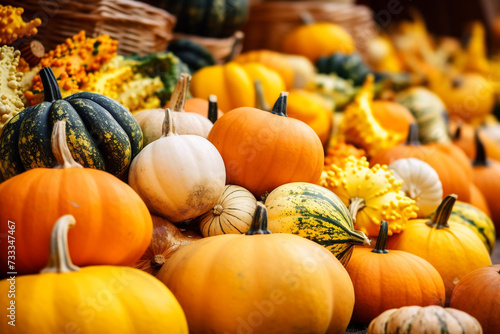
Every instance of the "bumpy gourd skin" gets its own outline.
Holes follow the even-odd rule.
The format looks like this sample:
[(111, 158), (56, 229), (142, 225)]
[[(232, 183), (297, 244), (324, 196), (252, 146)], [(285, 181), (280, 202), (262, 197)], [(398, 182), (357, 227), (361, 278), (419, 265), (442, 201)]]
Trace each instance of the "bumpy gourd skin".
[(378, 123), (374, 116), (372, 111), (373, 91), (373, 76), (369, 74), (361, 90), (353, 102), (346, 109), (340, 126), (341, 132), (346, 140), (350, 143), (365, 150), (369, 156), (371, 156), (384, 149), (393, 147), (403, 142), (405, 138), (400, 134), (394, 131), (385, 129)]
[[(86, 38), (85, 31), (81, 31), (70, 39), (68, 38), (65, 43), (59, 45), (53, 50), (44, 55), (40, 62), (42, 67), (51, 67), (58, 82), (61, 92), (63, 98), (68, 96), (80, 90), (81, 85), (88, 81), (88, 73), (97, 71), (106, 63), (117, 55), (117, 51), (118, 41), (112, 39), (107, 35), (101, 35), (96, 38)], [(27, 91), (25, 95), (30, 105), (34, 105), (43, 101), (43, 87), (39, 74), (33, 78), (33, 86), (31, 91)]]
[(30, 36), (34, 35), (38, 32), (37, 27), (43, 22), (38, 18), (28, 22), (24, 22), (22, 15), (25, 9), (8, 6), (4, 6), (0, 5), (0, 45), (3, 44), (9, 45), (10, 44), (19, 38), (26, 36)]
[[(355, 229), (362, 231), (368, 236), (373, 237), (378, 235), (381, 221), (386, 220), (389, 225), (388, 235), (401, 232), (405, 229), (408, 220), (417, 217), (418, 208), (413, 200), (408, 197), (401, 191), (402, 181), (396, 179), (386, 165), (375, 165), (371, 169), (365, 157), (358, 159), (352, 156), (345, 160), (344, 168), (340, 168), (335, 165), (326, 166), (322, 176), (321, 185), (334, 192), (349, 208), (355, 219)], [(357, 200), (361, 202), (359, 211), (353, 209)]]
[(14, 48), (6, 46), (2, 46), (0, 49), (0, 134), (1, 134), (4, 126), (10, 119), (21, 111), (24, 107), (24, 97), (21, 86), (21, 82), (23, 77), (23, 73), (17, 72), (16, 68), (19, 63), (20, 55), (20, 51), (14, 51)]

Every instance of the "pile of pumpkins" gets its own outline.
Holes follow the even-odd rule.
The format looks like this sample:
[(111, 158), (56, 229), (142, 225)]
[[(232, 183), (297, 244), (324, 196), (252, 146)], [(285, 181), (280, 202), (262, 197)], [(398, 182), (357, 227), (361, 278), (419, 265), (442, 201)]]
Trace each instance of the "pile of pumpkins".
[[(375, 100), (376, 79), (368, 72), (341, 114), (333, 115), (331, 101), (309, 90), (293, 94), (300, 71), (285, 73), (281, 54), (265, 51), (240, 55), (239, 61), (204, 67), (192, 75), (182, 74), (166, 109), (146, 110), (133, 114), (111, 98), (95, 93), (79, 92), (62, 99), (56, 79), (49, 67), (40, 70), (46, 101), (23, 110), (11, 119), (0, 136), (0, 223), (2, 275), (15, 270), (17, 276), (0, 281), (4, 292), (15, 282), (15, 328), (4, 321), (0, 325), (1, 333), (26, 332), (208, 333), (344, 333), (351, 322), (368, 328), (368, 333), (401, 333), (418, 328), (424, 332), (452, 332), (459, 327), (467, 333), (500, 333), (500, 265), (493, 265), (490, 258), (500, 226), (500, 214), (495, 201), (500, 170), (494, 157), (499, 148), (495, 140), (466, 123), (456, 123), (454, 143), (445, 139), (451, 126), (443, 118), (441, 100), (423, 87), (416, 91), (435, 99), (412, 95), (397, 95), (400, 102)], [(265, 56), (276, 57), (276, 71), (260, 62)], [(7, 293), (0, 295), (1, 305), (14, 305)], [(303, 55), (303, 64), (312, 61)]]

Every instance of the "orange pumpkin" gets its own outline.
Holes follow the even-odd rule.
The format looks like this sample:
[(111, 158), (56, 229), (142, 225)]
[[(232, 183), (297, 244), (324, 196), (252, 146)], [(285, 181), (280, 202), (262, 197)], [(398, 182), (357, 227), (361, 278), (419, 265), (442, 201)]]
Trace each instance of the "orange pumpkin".
[(325, 147), (330, 137), (330, 133), (333, 125), (333, 110), (328, 107), (328, 104), (323, 97), (315, 93), (299, 89), (294, 89), (289, 92), (288, 101), (287, 116), (298, 119), (309, 125), (316, 133)]
[(495, 225), (497, 237), (500, 237), (500, 207), (497, 201), (500, 190), (500, 162), (492, 159), (488, 159), (483, 145), (476, 132), (476, 156), (473, 162), (473, 181), (478, 190), (483, 194), (488, 206), (490, 212), (490, 216)]
[(443, 279), (446, 291), (446, 306), (448, 306), (453, 289), (462, 277), (473, 270), (490, 265), (491, 261), (489, 253), (482, 241), (470, 227), (458, 223), (450, 222), (449, 218), (456, 200), (456, 195), (448, 195), (439, 206), (431, 220), (421, 219), (410, 221), (406, 229), (399, 234), (395, 234), (388, 239), (386, 248), (405, 251), (421, 257), (431, 263), (437, 270)]
[(489, 158), (494, 159), (500, 161), (500, 146), (483, 131), (481, 131), (481, 128), (476, 128), (473, 126), (466, 123), (460, 122), (450, 122), (450, 130), (452, 134), (452, 139), (454, 144), (462, 149), (469, 159), (473, 160), (476, 154), (475, 131), (479, 131), (479, 136), (485, 148), (486, 153)]
[(346, 54), (350, 54), (355, 51), (355, 47), (353, 38), (344, 28), (337, 24), (330, 22), (315, 22), (313, 23), (300, 25), (286, 33), (283, 40), (282, 49), (284, 53), (301, 55), (306, 57), (314, 63), (321, 57), (331, 55), (337, 52)]
[(415, 123), (410, 126), (410, 129), (406, 143), (386, 150), (380, 151), (370, 159), (370, 164), (373, 165), (377, 163), (390, 165), (395, 160), (406, 158), (417, 158), (429, 164), (438, 174), (443, 186), (443, 195), (452, 193), (457, 194), (460, 200), (466, 202), (470, 202), (470, 184), (472, 181), (472, 168), (469, 160), (465, 154), (457, 147), (452, 144), (442, 143), (430, 143), (421, 145), (418, 139), (418, 127)]
[(133, 265), (141, 256), (147, 248), (151, 238), (153, 226), (151, 216), (145, 204), (132, 188), (111, 174), (97, 169), (84, 168), (73, 160), (66, 142), (65, 121), (59, 121), (54, 125), (52, 137), (52, 151), (59, 165), (56, 169), (36, 168), (20, 174), (0, 184), (0, 222), (0, 233), (3, 237), (0, 256), (3, 273), (13, 270), (7, 270), (7, 251), (8, 221), (12, 221), (15, 226), (15, 269), (20, 274), (38, 273), (47, 263), (51, 233), (55, 222), (61, 215), (71, 214), (81, 223), (69, 232), (69, 247), (74, 263), (81, 266), (105, 264), (114, 265)]
[(224, 234), (201, 239), (180, 248), (160, 270), (157, 276), (175, 295), (186, 315), (190, 333), (248, 333), (271, 334), (279, 333), (300, 334), (344, 333), (350, 320), (354, 303), (354, 293), (352, 283), (345, 269), (332, 253), (316, 243), (296, 235), (285, 233), (271, 233), (267, 228), (267, 219), (266, 210), (263, 204), (258, 203), (251, 229), (245, 235), (237, 234)]
[(287, 93), (282, 93), (275, 104), (271, 113), (254, 108), (246, 107), (234, 109), (227, 113), (215, 123), (207, 138), (219, 151), (224, 161), (226, 168), (226, 184), (240, 185), (254, 194), (257, 198), (283, 184), (293, 182), (301, 182), (318, 183), (323, 168), (324, 158), (323, 148), (319, 138), (312, 128), (303, 122), (286, 116), (287, 102)]
[(464, 276), (457, 285), (452, 293), (450, 307), (464, 311), (477, 319), (481, 325), (485, 334), (493, 334), (500, 333), (500, 264), (494, 265), (477, 269)]
[[(209, 99), (197, 98), (190, 98), (192, 99), (187, 99), (185, 103), (184, 110), (187, 112), (191, 112), (199, 114), (207, 118), (208, 118), (209, 103), (210, 103)], [(223, 113), (218, 107), (217, 109), (217, 118), (218, 118), (222, 117)]]
[(355, 292), (355, 303), (352, 320), (357, 323), (367, 324), (384, 311), (394, 308), (413, 305), (422, 306), (435, 305), (444, 306), (445, 290), (443, 281), (439, 273), (429, 262), (415, 255), (402, 251), (395, 250), (387, 251), (386, 246), (388, 227), (387, 221), (382, 221), (375, 248), (355, 247), (349, 263), (346, 268), (352, 280)]
[(470, 204), (477, 208), (483, 212), (489, 217), (491, 217), (491, 213), (488, 206), (486, 199), (482, 193), (474, 183), (471, 183), (470, 188)]
[(395, 131), (399, 133), (405, 138), (408, 136), (409, 129), (411, 124), (416, 122), (415, 118), (409, 110), (404, 106), (398, 103), (390, 101), (380, 100), (374, 100), (372, 103), (372, 111), (375, 118), (378, 122), (383, 128), (388, 129)]

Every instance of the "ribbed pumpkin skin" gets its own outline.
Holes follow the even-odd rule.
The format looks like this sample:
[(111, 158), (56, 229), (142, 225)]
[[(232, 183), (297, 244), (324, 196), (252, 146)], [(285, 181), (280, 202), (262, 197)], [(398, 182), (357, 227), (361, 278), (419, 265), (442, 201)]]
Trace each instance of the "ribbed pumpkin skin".
[(313, 184), (303, 183), (289, 183), (274, 189), (267, 197), (265, 203), (268, 213), (268, 227), (271, 232), (278, 233), (289, 233), (301, 236), (318, 243), (331, 251), (345, 266), (349, 261), (355, 244), (363, 244), (367, 237), (354, 229), (352, 219), (347, 208), (339, 198), (334, 193), (327, 189)]
[(255, 197), (249, 191), (242, 187), (234, 185), (227, 185), (219, 198), (216, 206), (200, 217), (200, 229), (204, 237), (226, 234), (242, 234), (247, 232), (250, 228), (254, 215), (257, 204)]
[(356, 298), (352, 321), (359, 323), (368, 324), (381, 313), (389, 309), (415, 305), (421, 306), (436, 305), (443, 306), (445, 299), (445, 290), (443, 281), (440, 275), (430, 263), (420, 257), (402, 251), (392, 250), (385, 254), (373, 253), (371, 248), (355, 247), (351, 260), (346, 268), (353, 282)]
[(230, 111), (215, 123), (207, 138), (219, 151), (225, 163), (227, 179), (225, 183), (240, 185), (252, 192), (257, 198), (281, 185), (292, 182), (318, 182), (323, 168), (324, 160), (323, 147), (319, 138), (312, 128), (301, 121), (291, 118), (274, 114), (254, 108), (241, 107)]
[(106, 264), (115, 265), (133, 265), (141, 256), (149, 245), (153, 227), (150, 214), (145, 204), (129, 186), (110, 174), (99, 170), (75, 168), (56, 169), (37, 168), (23, 173), (0, 184), (0, 220), (6, 223), (0, 224), (0, 232), (4, 239), (0, 244), (2, 251), (0, 257), (2, 265), (2, 273), (6, 273), (5, 267), (7, 263), (7, 220), (15, 221), (16, 271), (20, 274), (36, 273), (46, 265), (49, 254), (49, 244), (51, 232), (55, 222), (61, 215), (72, 214), (79, 223), (69, 231), (69, 248), (74, 263), (81, 266)]
[(463, 277), (456, 287), (452, 295), (450, 306), (463, 311), (476, 318), (480, 323), (485, 334), (495, 334), (500, 333), (500, 264), (489, 266), (475, 270)]
[[(4, 334), (31, 333), (119, 333), (124, 334), (168, 332), (170, 334), (188, 334), (188, 329), (184, 313), (174, 296), (167, 288), (152, 276), (134, 268), (114, 266), (93, 266), (82, 268), (78, 271), (66, 273), (48, 273), (31, 275), (16, 276), (16, 319), (15, 326), (10, 326), (5, 319), (0, 324), (0, 331)], [(0, 283), (0, 290), (5, 292), (0, 295), (0, 304), (7, 306), (12, 299), (8, 298), (9, 281), (3, 279)]]
[(247, 0), (197, 0), (193, 1), (179, 0), (162, 0), (159, 5), (175, 16), (178, 20), (173, 31), (194, 35), (212, 37), (229, 37), (244, 24), (247, 18), (249, 8), (249, 4)]
[(293, 235), (279, 233), (277, 234), (253, 235), (226, 234), (201, 239), (180, 248), (163, 266), (157, 276), (175, 295), (187, 317), (190, 333), (248, 333), (271, 334), (281, 333), (294, 334), (343, 334), (347, 328), (354, 304), (354, 296), (352, 284), (345, 269), (331, 253), (313, 242)]
[(56, 163), (51, 151), (50, 140), (53, 124), (60, 120), (66, 120), (67, 142), (73, 157), (79, 163), (85, 167), (104, 170), (119, 177), (125, 173), (132, 160), (142, 148), (143, 144), (142, 131), (130, 112), (117, 102), (103, 95), (84, 92), (73, 94), (62, 100), (57, 100), (53, 102), (44, 102), (24, 110), (13, 118), (5, 127), (0, 138), (0, 167), (2, 174), (6, 179), (30, 169), (42, 167), (52, 168)]
[(430, 227), (425, 224), (426, 220), (419, 219), (410, 222), (406, 229), (402, 232), (394, 235), (389, 238), (387, 244), (387, 249), (393, 249), (402, 250), (414, 254), (423, 258), (429, 262), (438, 270), (442, 277), (446, 290), (446, 305), (448, 305), (451, 294), (455, 286), (462, 277), (469, 272), (478, 268), (491, 265), (491, 260), (488, 252), (485, 247), (482, 247), (482, 242), (470, 228), (461, 224), (450, 222), (450, 227), (438, 229)]

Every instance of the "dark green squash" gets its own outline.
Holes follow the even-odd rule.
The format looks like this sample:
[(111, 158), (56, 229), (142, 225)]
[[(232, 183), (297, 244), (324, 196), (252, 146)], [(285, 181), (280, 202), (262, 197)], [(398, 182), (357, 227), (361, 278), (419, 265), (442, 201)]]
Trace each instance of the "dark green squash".
[(161, 1), (155, 1), (155, 5), (166, 10), (177, 18), (177, 22), (174, 28), (174, 32), (208, 37), (223, 38), (231, 36), (239, 29), (243, 26), (247, 19), (249, 11), (249, 4), (248, 0), (163, 0)]
[(194, 73), (201, 68), (207, 66), (215, 65), (216, 63), (214, 57), (210, 51), (201, 45), (189, 39), (181, 38), (182, 39), (175, 40), (169, 43), (167, 50), (171, 52), (176, 56), (184, 63), (189, 67), (190, 73)]
[(72, 154), (76, 161), (85, 167), (104, 170), (118, 177), (122, 176), (127, 170), (130, 163), (143, 147), (143, 141), (142, 132), (136, 120), (128, 110), (116, 101), (103, 95), (85, 92), (76, 93), (62, 99), (58, 84), (51, 69), (47, 67), (40, 71), (45, 94), (45, 101), (37, 105), (25, 109), (14, 117), (5, 126), (0, 139), (0, 170), (3, 177), (7, 179), (30, 169), (41, 167), (55, 167), (56, 161), (52, 153), (50, 141), (53, 125), (60, 120), (66, 120), (66, 132), (68, 145)]
[(348, 55), (338, 52), (330, 56), (322, 57), (317, 60), (316, 65), (319, 73), (330, 74), (335, 74), (344, 79), (353, 81), (354, 85), (359, 86), (365, 81), (367, 75), (373, 72), (363, 61), (360, 55), (356, 53)]

